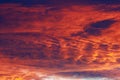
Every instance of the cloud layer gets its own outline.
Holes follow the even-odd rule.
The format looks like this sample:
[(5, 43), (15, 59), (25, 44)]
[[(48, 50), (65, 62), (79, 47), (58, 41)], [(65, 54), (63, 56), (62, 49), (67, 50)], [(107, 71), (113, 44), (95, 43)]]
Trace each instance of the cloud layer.
[[(0, 8), (0, 66), (0, 79), (5, 80), (7, 79), (5, 77), (12, 79), (14, 78), (19, 79), (29, 80), (33, 78), (36, 80), (41, 80), (47, 77), (54, 75), (57, 77), (66, 78), (70, 77), (74, 79), (78, 79), (87, 78), (88, 80), (91, 78), (95, 79), (97, 77), (102, 78), (115, 79), (119, 78), (120, 56), (120, 44), (119, 19), (120, 21), (119, 14), (119, 0), (102, 1), (104, 0), (86, 0), (82, 1), (74, 0), (76, 1), (71, 0), (67, 3), (68, 0), (66, 0), (66, 3), (61, 1), (51, 0), (52, 1), (44, 0), (46, 1), (41, 0), (29, 1), (19, 1), (12, 0), (14, 1), (1, 1)], [(108, 3), (110, 5), (104, 5)], [(62, 5), (60, 4), (65, 3)]]

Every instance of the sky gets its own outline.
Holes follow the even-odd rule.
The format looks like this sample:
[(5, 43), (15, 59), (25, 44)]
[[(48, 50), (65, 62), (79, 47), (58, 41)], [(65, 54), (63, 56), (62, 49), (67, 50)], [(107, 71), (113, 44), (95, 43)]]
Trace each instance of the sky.
[(120, 0), (58, 0), (4, 0), (0, 0), (0, 80), (119, 80), (120, 72), (120, 26)]

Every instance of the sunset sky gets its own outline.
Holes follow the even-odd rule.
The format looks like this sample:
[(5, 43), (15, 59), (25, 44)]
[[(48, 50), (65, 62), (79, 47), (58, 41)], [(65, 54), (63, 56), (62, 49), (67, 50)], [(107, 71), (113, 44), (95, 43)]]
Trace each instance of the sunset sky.
[(0, 0), (0, 80), (120, 80), (120, 0)]

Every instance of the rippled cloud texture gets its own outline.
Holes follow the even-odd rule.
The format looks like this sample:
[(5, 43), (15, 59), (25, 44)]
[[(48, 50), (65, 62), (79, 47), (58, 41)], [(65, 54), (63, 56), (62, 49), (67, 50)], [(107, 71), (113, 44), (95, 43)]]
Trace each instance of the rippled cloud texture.
[(63, 0), (57, 1), (59, 0), (1, 0), (0, 3), (0, 80), (120, 80), (119, 75), (120, 77), (120, 19), (120, 0)]

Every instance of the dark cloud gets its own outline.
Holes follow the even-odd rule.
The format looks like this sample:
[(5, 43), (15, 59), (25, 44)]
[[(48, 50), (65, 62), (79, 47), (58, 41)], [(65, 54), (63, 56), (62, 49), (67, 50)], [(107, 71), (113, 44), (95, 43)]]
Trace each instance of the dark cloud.
[(84, 28), (84, 32), (88, 34), (89, 35), (96, 36), (100, 36), (102, 34), (102, 30), (104, 30), (110, 28), (112, 24), (114, 24), (116, 21), (112, 19), (107, 19), (105, 20), (99, 21), (92, 23), (91, 22), (88, 26)]
[(105, 77), (104, 73), (103, 75), (102, 72), (92, 71), (84, 71), (82, 72), (65, 72), (57, 73), (60, 75), (66, 76), (70, 77), (68, 76), (77, 77), (81, 77), (90, 78), (93, 77), (91, 78), (100, 77)]
[(9, 58), (13, 58), (26, 59), (48, 59), (48, 54), (47, 56), (48, 52), (46, 50), (47, 48), (41, 45), (43, 47), (38, 46), (40, 47), (36, 47), (39, 45), (29, 44), (18, 44), (14, 43), (15, 46), (14, 47), (11, 43), (11, 47), (9, 44), (7, 47), (3, 47), (2, 45), (1, 49), (2, 48), (1, 52), (3, 53), (1, 54)]
[[(48, 59), (49, 58), (47, 54), (49, 53), (45, 50), (48, 48), (41, 45), (43, 47), (38, 46), (40, 47), (36, 47), (39, 45), (31, 46), (34, 44), (29, 45), (25, 44), (19, 44), (21, 45), (17, 45), (13, 47), (10, 46), (9, 48), (3, 48), (3, 46), (1, 52), (3, 53), (1, 54), (9, 58), (13, 58), (26, 59), (40, 59), (38, 60), (44, 59)], [(52, 54), (51, 52), (50, 54)]]
[[(49, 8), (49, 9), (46, 7), (42, 8), (44, 7), (39, 7), (40, 9), (39, 11), (38, 7), (34, 8), (32, 6), (33, 10), (32, 12), (31, 9), (32, 8), (23, 8), (27, 10), (22, 10), (22, 7), (21, 6), (17, 7), (19, 6), (9, 6), (9, 5), (6, 7), (0, 8), (0, 29), (4, 31), (5, 30), (20, 28), (30, 29), (31, 28), (35, 28), (39, 27), (40, 31), (42, 29), (48, 29), (48, 28), (41, 26), (41, 24), (41, 22), (59, 22), (63, 19), (64, 15), (62, 13), (61, 15), (60, 9), (56, 8)], [(40, 24), (40, 25), (38, 25), (34, 24), (36, 23)]]
[(87, 28), (84, 30), (86, 34), (87, 33), (89, 35), (96, 36), (100, 36), (102, 34), (101, 30), (94, 28)]
[(76, 72), (78, 71), (67, 72), (63, 72), (55, 73), (62, 76), (74, 78), (79, 79), (83, 79), (90, 80), (88, 79), (95, 80), (100, 80), (98, 79), (103, 80), (103, 79), (108, 80), (119, 80), (119, 67), (118, 69), (108, 70), (94, 71), (82, 71), (78, 72), (80, 71)]
[(80, 64), (84, 65), (82, 64), (86, 64), (86, 65), (90, 63), (90, 59), (91, 57), (87, 55), (83, 55), (77, 62), (76, 60), (76, 64), (80, 65)]
[(1, 33), (0, 35), (5, 36), (3, 35), (10, 36), (20, 36), (29, 37), (30, 36), (35, 37), (39, 37), (39, 39), (42, 35), (43, 37), (43, 34), (39, 32), (20, 32), (16, 33), (2, 33), (4, 34)]
[[(37, 59), (61, 59), (61, 47), (59, 42), (56, 38), (52, 37), (44, 36), (39, 33), (30, 32), (26, 33), (28, 32), (24, 33), (6, 33), (0, 34), (0, 47), (2, 50), (0, 51), (4, 54), (3, 55), (14, 58), (22, 58), (26, 59), (24, 58)], [(33, 42), (35, 41), (31, 39), (31, 38), (37, 38), (39, 42), (40, 43), (36, 44)], [(50, 48), (46, 42), (45, 44), (45, 41), (48, 42), (52, 43), (50, 44)], [(29, 41), (25, 39), (28, 38), (26, 39), (30, 39), (32, 40)], [(24, 37), (24, 41), (23, 39)]]
[(18, 51), (11, 49), (8, 49), (0, 51), (2, 52), (2, 56), (3, 54), (4, 56), (12, 59), (13, 58), (26, 59), (33, 59), (33, 53), (32, 52), (24, 51)]
[(111, 49), (115, 50), (119, 50), (120, 49), (120, 45), (119, 44), (116, 44), (112, 45)]
[(9, 39), (0, 38), (0, 47), (7, 48), (11, 47), (11, 48), (16, 46), (16, 48), (19, 44), (19, 46), (23, 44), (25, 44), (25, 42), (21, 40)]
[(107, 51), (109, 47), (107, 44), (100, 44), (99, 47), (99, 49), (103, 51)]
[(59, 59), (60, 57), (61, 48), (60, 44), (56, 45), (57, 44), (53, 44), (51, 45), (51, 49), (52, 53), (51, 51), (51, 57), (54, 59)]
[(79, 32), (75, 32), (70, 35), (73, 37), (79, 36), (83, 38), (87, 38), (87, 34), (82, 31), (77, 31)]
[(111, 27), (112, 24), (116, 22), (116, 21), (112, 19), (108, 19), (106, 20), (100, 21), (90, 24), (90, 27), (96, 29), (103, 29), (103, 30)]
[(37, 11), (39, 12), (28, 12), (24, 11), (26, 12), (22, 11), (18, 11), (14, 9), (16, 8), (12, 9), (7, 9), (5, 8), (4, 10), (0, 9), (1, 13), (0, 14), (0, 28), (2, 29), (13, 28), (17, 28), (23, 26), (23, 28), (25, 24), (26, 25), (30, 27), (31, 26), (33, 25), (28, 22), (39, 21), (40, 21), (45, 19), (45, 15), (44, 17), (41, 12)]
[(84, 49), (86, 51), (89, 53), (90, 53), (95, 49), (93, 47), (95, 46), (91, 43), (87, 43)]
[[(20, 23), (17, 19), (9, 19), (11, 18), (7, 19), (4, 17), (6, 15), (0, 17), (0, 27), (1, 29), (10, 28), (15, 28), (19, 27)], [(9, 15), (8, 17), (10, 17)]]
[[(4, 16), (0, 15), (0, 28), (3, 29), (7, 27), (7, 28), (15, 28), (15, 26), (17, 26), (18, 25), (18, 22), (15, 21), (14, 22), (6, 19), (6, 20)], [(15, 22), (15, 23), (14, 23)]]

